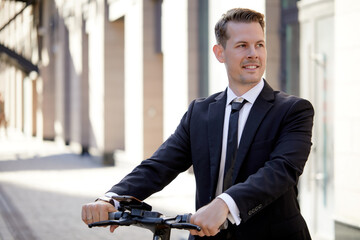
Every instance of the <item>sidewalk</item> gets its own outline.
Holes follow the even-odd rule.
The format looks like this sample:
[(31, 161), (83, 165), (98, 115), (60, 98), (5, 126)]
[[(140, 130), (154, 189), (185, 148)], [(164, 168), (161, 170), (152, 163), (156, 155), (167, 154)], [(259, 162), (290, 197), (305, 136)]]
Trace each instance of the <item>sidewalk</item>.
[[(89, 229), (81, 220), (81, 205), (92, 201), (105, 192), (136, 166), (132, 162), (117, 161), (115, 167), (103, 167), (95, 157), (78, 155), (65, 146), (58, 145), (53, 142), (45, 142), (32, 139), (27, 139), (21, 136), (7, 138), (0, 138), (0, 240), (65, 239), (147, 239), (152, 239), (152, 234), (149, 230), (133, 227), (118, 228), (114, 234), (109, 233), (108, 229), (102, 228)], [(194, 212), (194, 202), (195, 184), (191, 174), (183, 173), (172, 183), (161, 192), (154, 195), (146, 200), (154, 209), (168, 216), (190, 212)], [(172, 240), (187, 239), (188, 231), (172, 230)]]

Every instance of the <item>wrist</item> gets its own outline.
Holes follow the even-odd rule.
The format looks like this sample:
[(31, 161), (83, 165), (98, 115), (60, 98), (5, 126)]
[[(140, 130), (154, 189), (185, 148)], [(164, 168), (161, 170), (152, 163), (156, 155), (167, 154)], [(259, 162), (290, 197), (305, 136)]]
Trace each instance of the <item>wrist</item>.
[(100, 197), (95, 200), (95, 202), (100, 201), (106, 202), (112, 204), (114, 207), (115, 205), (114, 200), (112, 198), (104, 196), (102, 196)]
[(231, 196), (225, 193), (223, 193), (218, 196), (217, 195), (217, 199), (220, 199), (225, 202), (229, 211), (229, 213), (228, 218), (231, 223), (238, 225), (241, 223), (240, 212), (235, 202)]
[(230, 212), (229, 208), (225, 200), (221, 198), (216, 197), (218, 198), (213, 199), (219, 203), (217, 203), (221, 208), (222, 209), (228, 213)]

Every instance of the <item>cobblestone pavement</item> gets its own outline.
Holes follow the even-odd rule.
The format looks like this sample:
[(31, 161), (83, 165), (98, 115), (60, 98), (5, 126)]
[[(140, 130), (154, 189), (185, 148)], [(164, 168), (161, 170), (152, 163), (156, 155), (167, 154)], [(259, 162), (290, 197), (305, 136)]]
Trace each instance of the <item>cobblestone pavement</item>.
[[(89, 229), (81, 220), (81, 205), (92, 201), (105, 192), (135, 166), (133, 163), (119, 159), (114, 167), (103, 167), (97, 158), (89, 156), (81, 156), (73, 152), (68, 147), (51, 142), (40, 141), (32, 138), (27, 139), (21, 136), (13, 136), (11, 137), (0, 137), (0, 240), (7, 240), (84, 239), (88, 240), (103, 239), (152, 239), (152, 233), (148, 230), (135, 227), (125, 227), (119, 228), (112, 234), (105, 228), (99, 228)], [(194, 211), (194, 181), (192, 175), (188, 173), (183, 173), (172, 183), (162, 191), (149, 198), (145, 201), (154, 207), (152, 208), (168, 216), (186, 213)], [(187, 239), (188, 231), (173, 230), (171, 235), (173, 240)]]

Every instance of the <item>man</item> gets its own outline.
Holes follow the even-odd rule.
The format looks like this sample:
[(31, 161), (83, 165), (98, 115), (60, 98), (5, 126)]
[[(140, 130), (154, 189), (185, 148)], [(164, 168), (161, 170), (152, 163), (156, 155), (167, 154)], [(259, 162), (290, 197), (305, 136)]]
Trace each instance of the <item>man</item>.
[[(173, 180), (179, 173), (193, 166), (196, 183), (196, 212), (191, 218), (191, 222), (202, 227), (201, 233), (191, 229), (190, 240), (205, 236), (210, 239), (242, 239), (307, 240), (311, 238), (305, 222), (301, 215), (297, 198), (297, 185), (310, 151), (313, 119), (314, 112), (311, 104), (306, 100), (273, 90), (262, 77), (265, 71), (267, 55), (264, 36), (264, 16), (260, 13), (247, 9), (231, 9), (217, 23), (215, 29), (217, 43), (213, 48), (213, 52), (220, 63), (224, 63), (227, 73), (229, 85), (226, 90), (204, 99), (199, 99), (192, 102), (175, 132), (150, 158), (144, 161), (120, 182), (110, 189), (108, 196), (115, 193), (130, 195), (143, 199), (160, 190)], [(108, 212), (115, 211), (114, 207), (104, 201), (98, 201), (83, 206), (83, 221), (87, 223), (106, 219)], [(226, 221), (230, 221), (228, 229), (219, 231), (219, 227)], [(237, 135), (232, 139), (234, 127)], [(231, 151), (234, 141), (235, 149)]]

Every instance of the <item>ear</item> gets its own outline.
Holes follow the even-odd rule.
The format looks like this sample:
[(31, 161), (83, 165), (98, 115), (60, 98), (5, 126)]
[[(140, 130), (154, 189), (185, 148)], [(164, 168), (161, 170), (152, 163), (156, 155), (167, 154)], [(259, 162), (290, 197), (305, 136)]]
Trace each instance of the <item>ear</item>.
[(220, 63), (224, 63), (225, 62), (224, 55), (224, 49), (222, 45), (221, 44), (217, 44), (213, 46), (213, 51), (217, 59)]

